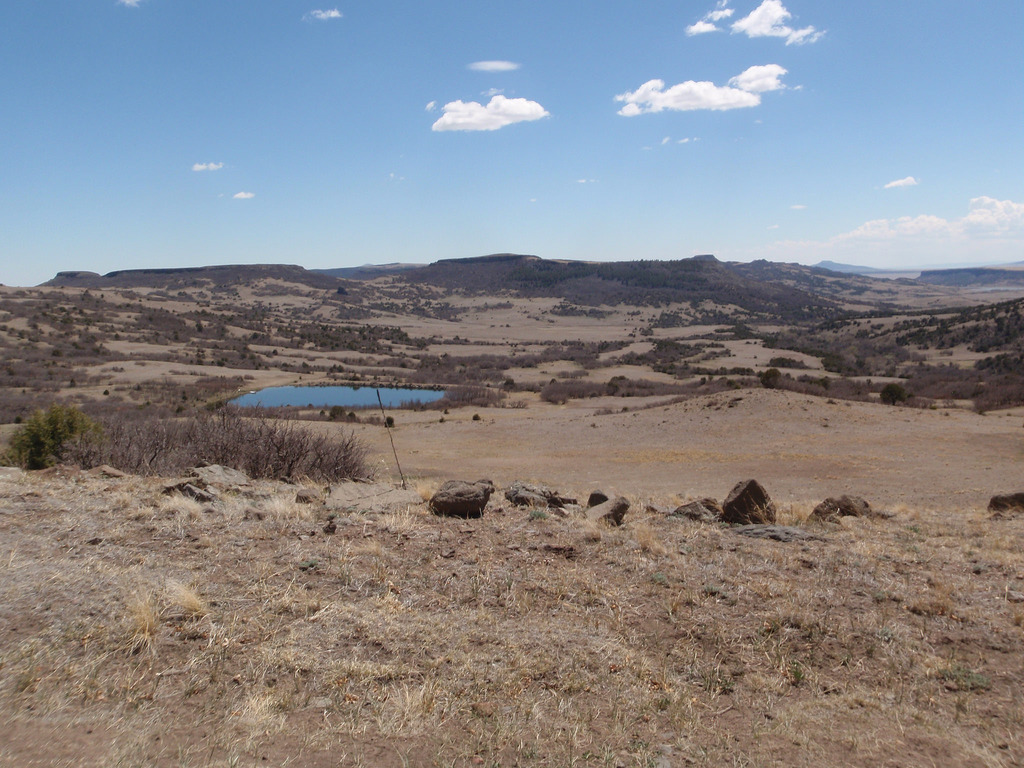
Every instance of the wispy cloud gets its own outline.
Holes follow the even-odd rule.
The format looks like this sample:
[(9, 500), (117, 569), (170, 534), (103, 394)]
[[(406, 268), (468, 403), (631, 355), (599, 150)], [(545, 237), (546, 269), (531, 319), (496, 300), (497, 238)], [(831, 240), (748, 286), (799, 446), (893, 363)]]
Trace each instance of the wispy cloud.
[(735, 13), (733, 9), (727, 7), (727, 0), (721, 0), (716, 4), (716, 9), (707, 13), (697, 22), (686, 28), (686, 35), (693, 36), (718, 31), (721, 29), (714, 23), (723, 19), (731, 17)]
[(791, 210), (804, 210), (808, 207), (807, 206), (803, 204), (794, 204), (790, 206)]
[(475, 71), (490, 72), (502, 72), (513, 71), (519, 69), (521, 65), (515, 62), (499, 60), (488, 60), (475, 62), (468, 65), (468, 69)]
[(614, 100), (626, 103), (617, 114), (629, 117), (647, 113), (654, 113), (666, 110), (679, 111), (707, 110), (720, 111), (756, 106), (761, 103), (760, 92), (785, 89), (780, 79), (788, 70), (773, 64), (751, 67), (730, 80), (728, 86), (720, 86), (708, 81), (686, 81), (666, 89), (664, 81), (657, 79), (646, 82), (635, 91), (617, 95)]
[(313, 20), (324, 21), (343, 18), (343, 14), (336, 8), (335, 9), (325, 10), (313, 10), (304, 15), (303, 19), (308, 21)]
[(784, 38), (787, 45), (817, 42), (825, 33), (817, 30), (811, 25), (800, 29), (794, 29), (786, 23), (792, 16), (780, 0), (763, 0), (761, 5), (744, 18), (738, 20), (731, 25), (731, 31), (746, 34), (749, 38), (764, 37), (775, 37)]
[(233, 195), (233, 199), (241, 199), (239, 200), (251, 199), (255, 197), (255, 193), (250, 192), (246, 191), (241, 191)]
[(476, 102), (453, 101), (444, 105), (443, 114), (432, 126), (432, 131), (491, 131), (516, 123), (541, 119), (549, 114), (539, 103), (522, 98), (510, 99), (500, 94), (494, 96), (486, 106)]
[(902, 188), (905, 187), (915, 186), (919, 184), (919, 180), (911, 175), (902, 179), (895, 180), (885, 184), (884, 189)]
[(116, 0), (120, 4), (129, 7), (138, 7), (141, 1), (142, 0)]
[(982, 196), (970, 199), (966, 216), (954, 219), (926, 214), (868, 221), (852, 230), (835, 236), (825, 241), (789, 241), (775, 243), (766, 255), (776, 250), (790, 258), (850, 258), (855, 254), (860, 258), (872, 254), (883, 255), (891, 263), (898, 259), (928, 263), (935, 261), (936, 252), (955, 252), (960, 257), (997, 260), (1018, 256), (1024, 244), (1024, 203)]
[(192, 167), (192, 171), (196, 172), (207, 171), (214, 171), (222, 169), (224, 165), (223, 161), (219, 163), (213, 162), (208, 163), (195, 163)]

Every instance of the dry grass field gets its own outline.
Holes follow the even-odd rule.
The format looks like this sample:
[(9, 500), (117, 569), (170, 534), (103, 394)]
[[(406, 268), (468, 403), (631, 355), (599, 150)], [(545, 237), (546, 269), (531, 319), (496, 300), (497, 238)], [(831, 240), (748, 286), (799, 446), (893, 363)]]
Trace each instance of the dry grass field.
[(841, 525), (807, 522), (811, 502), (782, 503), (781, 520), (818, 538), (788, 543), (747, 539), (733, 531), (665, 516), (678, 499), (638, 493), (620, 529), (514, 507), (496, 497), (481, 520), (437, 518), (420, 505), (335, 513), (336, 532), (326, 535), (327, 508), (295, 502), (296, 487), (262, 482), (227, 493), (211, 505), (163, 494), (158, 480), (69, 472), (6, 473), (0, 483), (1, 706), (5, 725), (0, 757), (2, 765), (619, 766), (718, 765), (1019, 765), (1024, 758), (1024, 557), (1024, 517), (994, 520), (978, 509), (933, 513), (902, 504), (890, 520), (845, 519)]
[[(281, 384), (434, 385), (463, 393), (435, 408), (394, 410), (390, 433), (373, 410), (338, 419), (316, 409), (296, 409), (298, 429), (358, 440), (377, 483), (415, 487), (420, 497), (389, 505), (332, 503), (328, 483), (293, 477), (223, 486), (213, 502), (163, 492), (170, 479), (61, 467), (0, 472), (0, 766), (768, 766), (1024, 766), (1024, 514), (995, 517), (985, 509), (992, 494), (1024, 490), (1024, 386), (1020, 381), (1019, 294), (982, 295), (931, 285), (813, 276), (823, 294), (852, 311), (799, 322), (715, 300), (584, 305), (549, 296), (463, 292), (386, 277), (340, 289), (287, 270), (225, 286), (210, 281), (157, 286), (0, 288), (0, 449), (34, 408), (64, 402), (102, 420), (169, 425), (216, 408), (238, 392)], [(759, 479), (779, 506), (780, 522), (806, 535), (792, 542), (749, 538), (731, 526), (692, 522), (669, 514), (684, 501), (725, 495), (748, 477)], [(500, 492), (516, 480), (544, 484), (583, 501), (595, 489), (631, 501), (622, 527), (607, 527), (550, 509), (513, 507)], [(481, 519), (435, 517), (424, 502), (444, 480), (489, 478), (499, 488)], [(818, 501), (842, 494), (861, 496), (890, 517), (819, 522), (809, 516)], [(901, 407), (881, 404), (885, 383), (904, 384), (913, 396)]]

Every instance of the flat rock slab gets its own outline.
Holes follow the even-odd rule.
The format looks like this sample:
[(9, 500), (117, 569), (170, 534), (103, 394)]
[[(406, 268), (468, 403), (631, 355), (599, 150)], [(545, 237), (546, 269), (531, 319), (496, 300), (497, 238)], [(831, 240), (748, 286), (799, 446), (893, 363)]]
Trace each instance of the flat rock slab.
[(389, 485), (374, 483), (343, 482), (331, 486), (326, 502), (327, 510), (342, 510), (351, 509), (381, 513), (395, 511), (400, 508), (423, 503), (423, 499), (414, 491), (395, 488)]
[(17, 480), (25, 477), (25, 473), (22, 469), (14, 467), (0, 467), (0, 479), (7, 480)]
[(223, 487), (238, 486), (250, 486), (250, 479), (245, 473), (233, 468), (220, 465), (208, 465), (203, 467), (195, 467), (189, 470), (191, 475), (202, 480), (205, 484)]
[(787, 526), (756, 524), (733, 527), (731, 530), (737, 534), (753, 538), (768, 539), (781, 542), (806, 541), (826, 541), (823, 537), (808, 532), (800, 528)]

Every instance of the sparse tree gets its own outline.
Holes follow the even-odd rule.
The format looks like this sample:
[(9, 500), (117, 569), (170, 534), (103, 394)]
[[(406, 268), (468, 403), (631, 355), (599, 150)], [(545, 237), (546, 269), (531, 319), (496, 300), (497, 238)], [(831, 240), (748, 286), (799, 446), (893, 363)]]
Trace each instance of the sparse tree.
[(880, 393), (880, 398), (883, 403), (890, 405), (896, 405), (905, 402), (910, 396), (904, 387), (898, 383), (892, 382), (883, 387)]

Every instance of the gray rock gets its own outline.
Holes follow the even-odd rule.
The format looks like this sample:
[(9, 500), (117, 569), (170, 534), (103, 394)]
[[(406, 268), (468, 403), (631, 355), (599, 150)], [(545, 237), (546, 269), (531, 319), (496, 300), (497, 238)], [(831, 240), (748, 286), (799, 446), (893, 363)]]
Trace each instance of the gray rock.
[(601, 522), (611, 526), (620, 526), (626, 513), (629, 509), (630, 505), (629, 501), (623, 497), (617, 497), (596, 506), (592, 507), (585, 512), (588, 519)]
[(716, 523), (721, 521), (721, 509), (716, 500), (707, 498), (696, 501), (690, 502), (677, 508), (668, 515), (670, 517), (679, 517), (703, 523)]
[(434, 515), (464, 518), (476, 518), (481, 517), (491, 495), (494, 491), (494, 485), (488, 481), (467, 482), (465, 481), (451, 480), (445, 482), (430, 500), (429, 506)]
[(307, 504), (317, 504), (322, 503), (322, 497), (317, 491), (310, 489), (301, 489), (296, 492), (295, 499), (296, 503)]
[(771, 524), (776, 522), (776, 508), (764, 488), (754, 479), (739, 482), (729, 494), (722, 506), (722, 520), (727, 523), (743, 525), (752, 524)]
[(564, 496), (544, 486), (538, 486), (516, 481), (505, 492), (505, 498), (515, 506), (528, 506), (561, 508), (567, 505), (578, 503), (576, 499)]
[(988, 505), (988, 511), (993, 512), (1024, 512), (1024, 492), (996, 495), (992, 497)]
[(108, 465), (104, 464), (88, 470), (87, 474), (98, 477), (117, 478), (121, 478), (126, 477), (126, 473)]
[(163, 495), (169, 495), (177, 493), (201, 503), (213, 503), (219, 499), (219, 494), (213, 489), (208, 488), (206, 489), (200, 487), (189, 479), (175, 481), (165, 486), (163, 490)]
[(199, 479), (206, 485), (214, 485), (224, 488), (234, 486), (248, 486), (251, 482), (250, 478), (243, 472), (233, 468), (220, 465), (208, 465), (188, 470), (192, 476)]
[(412, 505), (418, 505), (423, 501), (415, 491), (400, 489), (382, 483), (342, 482), (331, 486), (326, 502), (327, 510), (345, 510), (366, 511), (376, 513), (385, 513), (397, 511)]
[(873, 511), (867, 501), (862, 498), (843, 495), (837, 498), (831, 497), (827, 498), (813, 509), (811, 517), (818, 520), (833, 521), (845, 516), (860, 517), (879, 517)]
[(786, 526), (757, 524), (738, 526), (732, 529), (735, 533), (748, 537), (773, 540), (781, 542), (805, 541), (814, 540), (824, 542), (824, 538), (799, 528)]
[(0, 467), (0, 479), (7, 480), (17, 480), (23, 478), (25, 475), (25, 471), (16, 467)]

